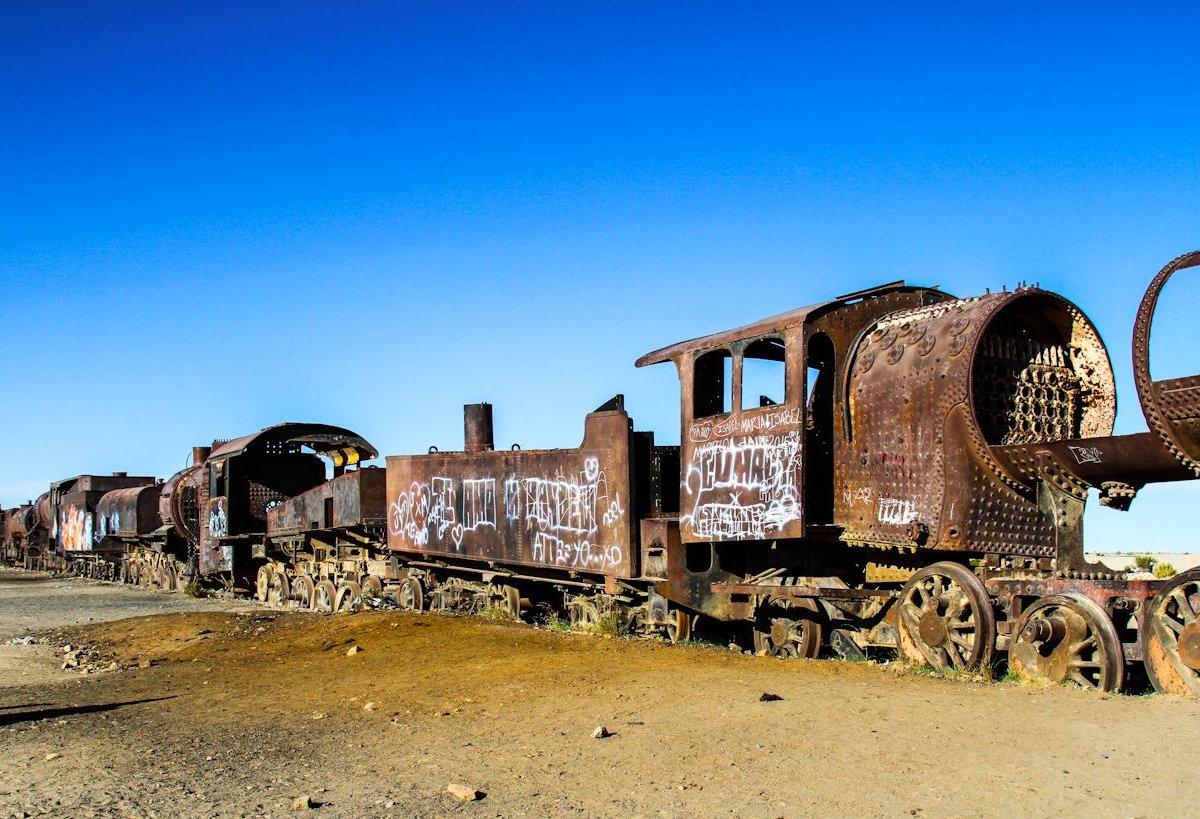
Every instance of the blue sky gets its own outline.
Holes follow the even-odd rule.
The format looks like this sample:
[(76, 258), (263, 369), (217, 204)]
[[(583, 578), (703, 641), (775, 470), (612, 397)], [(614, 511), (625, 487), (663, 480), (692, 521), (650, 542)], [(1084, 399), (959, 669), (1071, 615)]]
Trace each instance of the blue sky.
[[(0, 357), (10, 390), (1, 407), (0, 505), (17, 504), (61, 476), (118, 469), (167, 476), (183, 465), (192, 444), (239, 435), (281, 420), (318, 420), (352, 427), (389, 454), (461, 447), (463, 402), (494, 402), (498, 445), (576, 446), (586, 412), (621, 391), (639, 427), (678, 440), (677, 381), (670, 367), (632, 368), (642, 352), (898, 277), (965, 295), (1032, 280), (1081, 304), (1108, 342), (1121, 389), (1120, 433), (1143, 430), (1128, 357), (1133, 312), (1147, 281), (1166, 260), (1200, 245), (1199, 12), (1193, 4), (1035, 3), (916, 4), (330, 3), (56, 3), (9, 1), (0, 7)], [(1089, 548), (1199, 548), (1186, 511), (1200, 499), (1195, 486), (1150, 487), (1127, 514), (1089, 513)], [(1196, 373), (1198, 335), (1182, 306), (1161, 315), (1156, 376)], [(1179, 282), (1177, 305), (1196, 304), (1192, 282)]]

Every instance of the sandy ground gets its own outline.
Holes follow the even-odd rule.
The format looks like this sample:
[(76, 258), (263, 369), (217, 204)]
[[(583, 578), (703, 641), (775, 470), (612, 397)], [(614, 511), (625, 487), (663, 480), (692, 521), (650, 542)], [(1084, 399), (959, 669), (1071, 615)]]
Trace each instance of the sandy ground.
[[(77, 581), (13, 582), (0, 578), (0, 635), (21, 633), (34, 608), (53, 626), (51, 640), (89, 648), (84, 665), (95, 673), (59, 669), (63, 651), (48, 645), (15, 646), (0, 659), (0, 816), (190, 816), (293, 815), (297, 798), (309, 798), (319, 816), (749, 815), (1053, 815), (1141, 816), (1195, 814), (1200, 775), (1193, 752), (1200, 742), (1200, 702), (1161, 696), (1118, 696), (931, 677), (884, 666), (826, 661), (781, 661), (709, 647), (678, 647), (568, 633), (519, 624), (381, 611), (334, 617), (256, 609), (231, 613), (224, 604)], [(450, 782), (478, 791), (478, 800), (462, 803), (445, 792)], [(23, 679), (15, 673), (22, 665), (39, 673)], [(602, 724), (613, 736), (592, 738)]]

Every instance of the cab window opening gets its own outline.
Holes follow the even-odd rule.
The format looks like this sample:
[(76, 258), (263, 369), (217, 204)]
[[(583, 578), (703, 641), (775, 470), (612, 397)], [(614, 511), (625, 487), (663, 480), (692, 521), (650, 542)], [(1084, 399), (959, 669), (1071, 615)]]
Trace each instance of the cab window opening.
[(730, 412), (733, 405), (732, 395), (733, 385), (733, 358), (730, 350), (720, 349), (703, 354), (696, 359), (694, 367), (693, 396), (693, 416), (697, 418), (718, 415)]
[(742, 372), (741, 410), (779, 405), (786, 402), (786, 352), (784, 342), (779, 338), (764, 338), (748, 344), (743, 353)]

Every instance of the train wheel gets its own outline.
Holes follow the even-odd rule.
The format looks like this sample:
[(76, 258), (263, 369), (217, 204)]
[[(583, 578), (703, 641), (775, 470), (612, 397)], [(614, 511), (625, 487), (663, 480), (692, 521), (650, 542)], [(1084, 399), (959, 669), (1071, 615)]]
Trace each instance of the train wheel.
[(1200, 696), (1200, 567), (1179, 574), (1165, 583), (1150, 603), (1146, 614), (1144, 632), (1142, 638), (1145, 668), (1153, 686), (1158, 692)]
[(178, 576), (175, 568), (172, 564), (167, 564), (164, 569), (163, 580), (164, 578), (164, 590), (172, 592), (178, 591), (179, 587), (178, 580)]
[(260, 567), (257, 573), (256, 580), (256, 598), (261, 602), (267, 602), (270, 596), (274, 571), (270, 563)]
[(268, 602), (272, 605), (278, 607), (284, 607), (290, 597), (290, 586), (286, 573), (279, 571), (272, 574), (270, 582), (270, 590), (268, 596)]
[(522, 609), (520, 593), (516, 586), (509, 585), (503, 585), (499, 587), (501, 593), (500, 607), (506, 615), (515, 620), (520, 619)]
[(567, 602), (567, 619), (573, 628), (586, 631), (591, 629), (596, 625), (600, 618), (599, 610), (592, 600), (582, 597), (575, 597)]
[(812, 599), (798, 599), (788, 608), (773, 608), (769, 610), (767, 619), (754, 629), (753, 635), (755, 652), (783, 658), (795, 657), (813, 659), (819, 656), (823, 642), (824, 630), (818, 605)]
[(995, 629), (994, 612), (987, 592), (980, 581), (970, 570), (956, 563), (940, 562), (917, 571), (906, 583), (900, 592), (898, 624), (900, 655), (910, 663), (928, 665), (937, 670), (973, 669), (990, 664), (993, 652)]
[(365, 606), (365, 601), (371, 599), (376, 599), (382, 597), (383, 591), (382, 582), (379, 577), (368, 574), (363, 574), (361, 582), (361, 594)]
[(1009, 667), (1016, 675), (1029, 679), (1072, 684), (1107, 692), (1120, 691), (1124, 675), (1124, 660), (1121, 642), (1111, 621), (1104, 609), (1091, 599), (1081, 594), (1068, 593), (1040, 598), (1027, 609), (1018, 624), (1016, 634), (1009, 652)]
[(664, 634), (668, 640), (673, 643), (683, 642), (691, 639), (693, 630), (693, 617), (682, 609), (674, 609), (669, 612)]
[[(337, 589), (333, 609), (337, 612), (351, 612), (360, 610), (363, 606), (363, 594), (359, 583), (352, 581), (341, 583)], [(322, 585), (331, 582), (325, 580)], [(318, 590), (318, 599), (320, 596), (320, 590)]]
[(424, 588), (421, 579), (411, 576), (404, 579), (397, 594), (399, 606), (403, 609), (411, 611), (422, 611), (424, 607)]
[(297, 603), (298, 608), (307, 610), (313, 607), (315, 587), (314, 579), (310, 576), (306, 574), (296, 577), (292, 585), (292, 597)]
[(333, 582), (329, 580), (322, 580), (317, 583), (315, 587), (311, 606), (314, 611), (318, 611), (324, 613), (331, 613), (336, 610), (335, 606), (337, 599), (337, 589)]

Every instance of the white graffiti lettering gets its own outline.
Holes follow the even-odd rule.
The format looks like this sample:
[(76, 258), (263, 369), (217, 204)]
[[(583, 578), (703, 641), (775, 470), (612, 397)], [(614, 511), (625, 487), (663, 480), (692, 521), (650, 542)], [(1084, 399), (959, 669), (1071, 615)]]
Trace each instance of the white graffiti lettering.
[[(505, 526), (510, 530), (523, 527), (528, 534), (532, 561), (604, 572), (623, 562), (623, 551), (618, 544), (601, 544), (601, 524), (606, 530), (618, 529), (626, 514), (619, 496), (609, 497), (607, 483), (598, 458), (588, 457), (576, 476), (532, 477), (509, 477), (503, 480), (503, 503)], [(474, 549), (488, 549), (488, 539), (498, 535), (496, 478), (458, 480), (436, 476), (427, 483), (415, 482), (390, 505), (389, 530), (421, 549), (437, 542), (452, 543), (457, 550), (467, 541)], [(485, 529), (489, 534), (478, 539)]]
[(208, 526), (209, 536), (213, 538), (220, 538), (228, 535), (228, 523), (226, 513), (223, 502), (218, 501), (214, 506), (210, 508)]
[(786, 407), (771, 412), (761, 413), (756, 412), (710, 421), (694, 422), (689, 429), (689, 437), (694, 442), (702, 443), (710, 440), (714, 437), (723, 438), (733, 435), (748, 435), (778, 431), (785, 427), (796, 427), (800, 422), (800, 409), (796, 407)]
[(698, 536), (718, 538), (763, 538), (801, 516), (798, 484), (801, 448), (800, 432), (794, 431), (781, 435), (758, 435), (701, 445), (695, 449), (685, 477), (688, 493), (694, 503), (691, 512), (683, 518)]
[(1098, 464), (1102, 462), (1102, 455), (1101, 450), (1097, 447), (1085, 447), (1069, 445), (1069, 448), (1074, 456), (1078, 464), (1093, 463)]
[(905, 525), (917, 519), (918, 515), (915, 505), (912, 501), (880, 497), (878, 507), (878, 520), (882, 523), (896, 525)]

